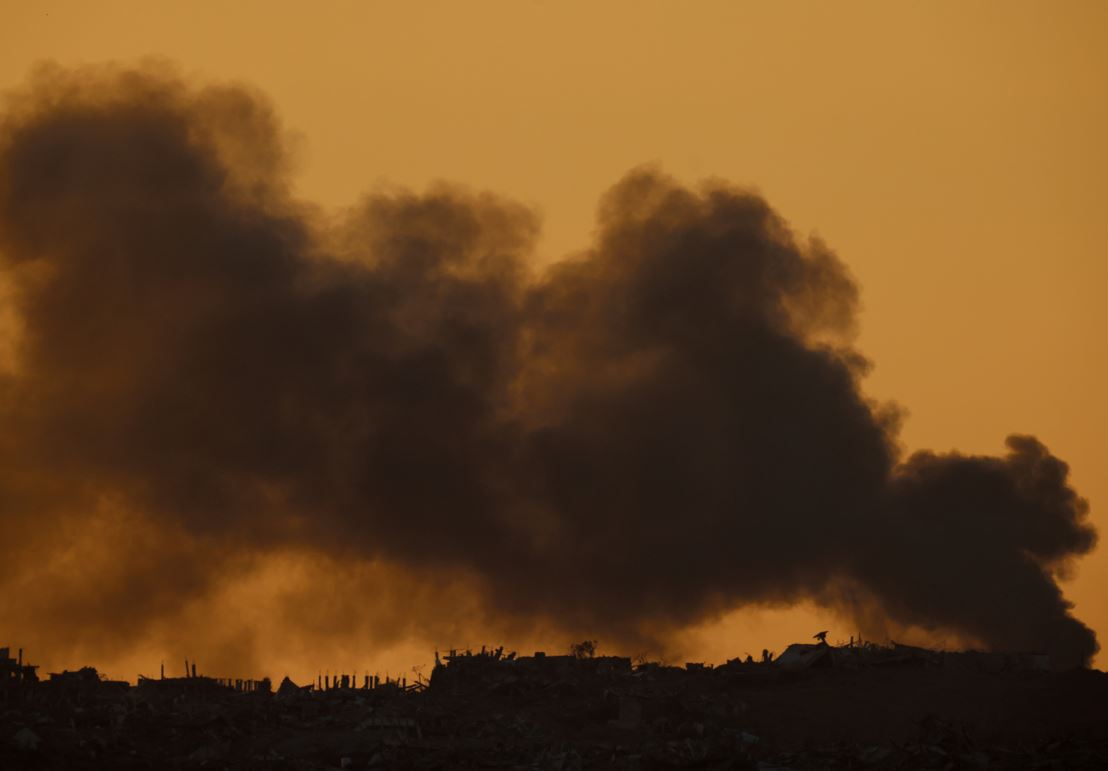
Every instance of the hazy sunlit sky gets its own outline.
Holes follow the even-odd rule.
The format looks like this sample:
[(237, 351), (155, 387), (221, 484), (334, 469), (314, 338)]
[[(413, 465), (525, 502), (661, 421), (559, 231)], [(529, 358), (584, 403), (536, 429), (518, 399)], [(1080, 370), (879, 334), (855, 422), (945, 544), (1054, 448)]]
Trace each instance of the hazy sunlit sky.
[[(898, 400), (909, 412), (902, 436), (907, 447), (1000, 454), (1008, 432), (1034, 433), (1071, 466), (1076, 487), (1091, 502), (1094, 523), (1108, 530), (1105, 377), (1108, 371), (1105, 247), (1108, 233), (1108, 3), (1102, 2), (477, 2), (20, 2), (0, 0), (0, 88), (19, 86), (35, 62), (52, 59), (64, 65), (163, 56), (202, 80), (244, 81), (272, 97), (295, 148), (297, 194), (327, 208), (348, 205), (376, 184), (420, 187), (441, 178), (519, 198), (544, 212), (543, 260), (588, 246), (596, 198), (630, 168), (653, 161), (685, 182), (715, 175), (761, 191), (801, 234), (818, 233), (850, 265), (862, 288), (861, 349), (876, 363), (865, 388), (872, 397)], [(824, 621), (803, 610), (739, 614), (703, 633), (697, 652), (715, 660), (812, 634)], [(1079, 615), (1108, 640), (1108, 562), (1103, 547), (1081, 563), (1065, 588)]]

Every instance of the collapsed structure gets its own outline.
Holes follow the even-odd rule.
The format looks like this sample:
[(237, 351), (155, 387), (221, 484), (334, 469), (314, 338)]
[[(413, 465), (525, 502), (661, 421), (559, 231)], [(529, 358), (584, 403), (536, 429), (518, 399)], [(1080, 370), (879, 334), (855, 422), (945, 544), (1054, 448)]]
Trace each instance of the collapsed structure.
[(1051, 671), (1050, 656), (1044, 653), (1021, 653), (966, 651), (938, 651), (891, 641), (886, 645), (859, 641), (856, 645), (853, 639), (847, 645), (833, 646), (823, 641), (817, 644), (793, 643), (772, 662), (783, 671), (796, 671), (814, 667), (839, 667), (854, 668), (866, 666), (884, 666), (898, 664), (917, 664), (966, 671), (1000, 672), (1005, 671)]
[[(689, 662), (680, 667), (652, 661), (633, 662), (629, 657), (595, 654), (595, 647), (571, 646), (569, 654), (549, 655), (541, 650), (528, 657), (483, 645), (479, 651), (452, 649), (443, 654), (435, 651), (435, 664), (430, 680), (384, 677), (377, 674), (319, 673), (316, 682), (299, 686), (286, 676), (276, 694), (387, 690), (400, 693), (419, 693), (431, 687), (458, 690), (500, 682), (598, 675), (606, 677), (640, 676), (647, 672), (714, 673), (719, 676), (759, 671), (789, 673), (815, 668), (854, 669), (906, 665), (955, 671), (1002, 672), (1050, 672), (1051, 658), (1045, 653), (932, 650), (891, 641), (881, 644), (851, 638), (847, 644), (832, 645), (822, 638), (816, 644), (792, 643), (778, 656), (764, 649), (760, 659), (736, 657), (720, 665)], [(24, 664), (22, 648), (13, 659), (8, 648), (0, 648), (0, 688), (6, 703), (31, 693), (37, 684), (48, 689), (131, 689), (129, 682), (103, 678), (94, 667), (49, 674), (47, 681), (39, 682), (37, 665)], [(185, 677), (166, 677), (164, 664), (158, 678), (138, 674), (136, 689), (167, 692), (224, 690), (240, 693), (272, 694), (271, 678), (254, 679), (214, 677), (198, 674), (196, 662), (185, 661)]]
[(10, 648), (4, 646), (0, 651), (0, 703), (6, 704), (13, 699), (22, 696), (37, 680), (37, 666), (23, 663), (23, 648), (18, 649), (18, 657), (13, 659), (10, 655)]
[(1064, 767), (1103, 767), (1108, 761), (1108, 674), (1085, 669), (1054, 673), (1043, 655), (936, 651), (894, 643), (882, 645), (859, 641), (834, 646), (821, 639), (816, 644), (792, 644), (779, 655), (743, 656), (717, 666), (693, 661), (680, 666), (597, 654), (595, 644), (571, 646), (569, 654), (521, 656), (502, 647), (438, 652), (430, 680), (322, 673), (315, 682), (298, 685), (286, 676), (275, 691), (269, 681), (206, 677), (190, 662), (183, 677), (139, 677), (137, 684), (104, 679), (92, 666), (38, 680), (35, 667), (0, 651), (4, 701), (0, 713), (0, 768), (63, 769), (129, 762), (133, 767), (412, 768), (509, 766), (567, 771), (601, 765), (627, 768), (856, 769), (860, 767), (931, 768), (1022, 768), (1062, 758)]

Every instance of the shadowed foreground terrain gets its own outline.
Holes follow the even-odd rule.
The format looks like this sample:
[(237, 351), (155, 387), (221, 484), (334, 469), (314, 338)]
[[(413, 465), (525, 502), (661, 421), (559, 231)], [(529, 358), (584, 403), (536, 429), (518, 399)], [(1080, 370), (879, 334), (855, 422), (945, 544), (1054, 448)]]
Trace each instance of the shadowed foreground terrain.
[(822, 645), (792, 645), (777, 660), (677, 667), (613, 657), (504, 655), (503, 651), (454, 653), (436, 666), (429, 684), (352, 678), (300, 687), (285, 679), (274, 692), (269, 682), (223, 681), (205, 677), (140, 679), (138, 686), (101, 680), (91, 668), (34, 682), (7, 677), (0, 730), (0, 768), (209, 768), (226, 769), (427, 768), (578, 769), (582, 768), (839, 769), (1104, 768), (1108, 759), (1108, 675), (1094, 670), (1046, 671), (1039, 656), (935, 652), (898, 645), (834, 647)]

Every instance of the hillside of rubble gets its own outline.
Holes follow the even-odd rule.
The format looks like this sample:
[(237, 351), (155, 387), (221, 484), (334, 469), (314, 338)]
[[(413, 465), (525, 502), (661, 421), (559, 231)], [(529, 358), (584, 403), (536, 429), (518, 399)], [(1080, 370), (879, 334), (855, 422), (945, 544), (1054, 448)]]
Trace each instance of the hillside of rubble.
[(38, 679), (35, 668), (13, 659), (1, 648), (0, 769), (342, 769), (346, 768), (663, 769), (677, 768), (774, 770), (837, 769), (1078, 769), (1108, 767), (1108, 674), (1093, 670), (1051, 671), (1040, 656), (936, 652), (904, 646), (793, 645), (777, 658), (736, 660), (714, 667), (694, 663), (678, 667), (576, 651), (576, 655), (520, 657), (500, 649), (450, 653), (439, 660), (428, 683), (342, 676), (300, 686), (286, 679), (275, 688), (267, 681), (220, 680), (202, 676), (142, 679), (135, 685), (104, 680), (91, 668)]

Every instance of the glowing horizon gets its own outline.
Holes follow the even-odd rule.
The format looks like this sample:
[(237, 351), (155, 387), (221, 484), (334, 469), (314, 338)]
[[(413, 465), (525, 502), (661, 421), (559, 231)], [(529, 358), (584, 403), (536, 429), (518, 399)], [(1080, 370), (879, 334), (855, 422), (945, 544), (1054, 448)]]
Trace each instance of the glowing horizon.
[[(1072, 485), (1091, 505), (1091, 525), (1103, 527), (1100, 504), (1108, 493), (1095, 431), (1108, 423), (1098, 386), (1105, 376), (1107, 312), (1094, 293), (1106, 276), (1101, 250), (1108, 228), (1099, 215), (1108, 156), (1099, 138), (1108, 130), (1108, 109), (1091, 97), (1106, 69), (1104, 7), (1093, 2), (1052, 9), (1029, 3), (967, 9), (954, 4), (908, 9), (861, 3), (844, 8), (719, 3), (691, 9), (616, 4), (581, 13), (504, 3), (472, 16), (450, 5), (367, 7), (337, 4), (315, 14), (246, 3), (220, 12), (214, 4), (187, 11), (116, 2), (94, 10), (63, 2), (44, 16), (22, 7), (0, 39), (0, 86), (22, 88), (35, 61), (133, 63), (148, 53), (177, 62), (191, 83), (242, 82), (269, 95), (280, 119), (280, 140), (290, 144), (294, 198), (321, 219), (345, 217), (368, 190), (413, 188), (421, 194), (441, 178), (517, 200), (540, 211), (543, 226), (529, 264), (542, 267), (591, 245), (595, 201), (630, 168), (654, 161), (685, 186), (713, 176), (758, 190), (803, 239), (813, 230), (838, 254), (862, 290), (856, 345), (876, 366), (861, 382), (862, 394), (907, 408), (899, 438), (904, 448), (996, 456), (1009, 433), (1033, 433), (1070, 466)], [(852, 630), (832, 613), (803, 604), (791, 610), (720, 611), (713, 623), (697, 623), (673, 643), (692, 660), (716, 661), (807, 637), (817, 628)], [(209, 613), (242, 614), (233, 625), (282, 636), (281, 617), (243, 611), (273, 582), (320, 569), (314, 558), (291, 553), (244, 567), (241, 581), (220, 588), (212, 605), (181, 610), (198, 630)], [(369, 640), (382, 655), (361, 654), (357, 672), (383, 658), (382, 671), (427, 661), (435, 633), (413, 627), (393, 634), (353, 633), (321, 657), (354, 659)], [(14, 639), (0, 641), (55, 669), (90, 663), (110, 671), (195, 655), (203, 668), (205, 651), (164, 647), (168, 629), (127, 645), (117, 661), (63, 659)], [(1100, 549), (1077, 563), (1063, 588), (1079, 619), (1108, 634), (1107, 561)], [(259, 648), (240, 629), (212, 642), (224, 657), (314, 677), (311, 639), (286, 652), (276, 641)], [(550, 649), (573, 641), (561, 630), (512, 630), (482, 642)], [(119, 524), (108, 507), (91, 526), (70, 521), (71, 560)], [(377, 601), (377, 611), (399, 619), (425, 595)], [(344, 578), (349, 592), (382, 567)], [(320, 612), (320, 625), (342, 620)]]

